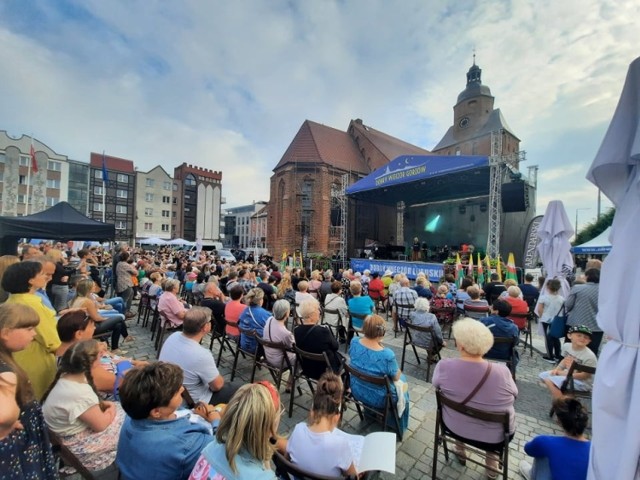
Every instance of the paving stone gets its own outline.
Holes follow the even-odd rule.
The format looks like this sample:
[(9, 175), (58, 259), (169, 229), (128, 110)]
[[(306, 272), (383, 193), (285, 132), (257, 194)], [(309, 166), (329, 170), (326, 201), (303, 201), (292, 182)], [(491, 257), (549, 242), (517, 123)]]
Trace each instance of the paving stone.
[[(416, 366), (407, 365), (405, 369), (410, 388), (410, 425), (403, 441), (397, 444), (397, 463), (395, 476), (384, 472), (377, 476), (381, 479), (406, 478), (417, 479), (430, 478), (433, 458), (433, 438), (435, 427), (436, 405), (433, 385), (425, 381), (426, 364)], [(515, 405), (517, 428), (510, 450), (509, 478), (518, 479), (518, 461), (526, 457), (522, 448), (533, 436), (541, 434), (560, 434), (560, 429), (548, 415), (550, 400), (547, 390), (539, 385), (538, 376), (539, 372), (550, 369), (550, 364), (544, 362), (536, 350), (531, 357), (528, 351), (522, 355), (517, 371), (517, 383), (519, 395)], [(157, 358), (149, 330), (141, 327), (134, 319), (128, 322), (131, 334), (136, 336), (135, 342), (126, 345), (127, 355), (137, 359), (153, 361)], [(438, 467), (438, 478), (455, 480), (466, 479), (484, 479), (484, 468), (468, 463), (465, 468), (451, 458), (446, 464), (440, 447)], [(349, 404), (345, 413), (342, 428), (349, 433), (367, 434), (381, 429), (380, 425), (370, 419), (360, 420), (354, 406)], [(292, 419), (285, 415), (281, 422), (280, 433), (288, 434), (298, 422), (305, 421), (309, 411), (301, 407), (310, 405), (311, 396), (305, 386), (302, 396), (296, 395)], [(402, 336), (395, 338), (390, 328), (384, 343), (394, 350), (399, 362), (402, 354)], [(248, 360), (240, 359), (240, 372), (235, 379), (247, 383), (251, 374), (251, 366)], [(219, 368), (225, 379), (230, 380), (232, 359), (229, 355), (223, 355), (223, 361)], [(443, 357), (454, 357), (458, 355), (451, 339), (442, 353)], [(539, 352), (544, 349), (544, 341), (534, 333), (533, 345)], [(256, 379), (272, 379), (265, 369), (256, 373)], [(282, 401), (288, 403), (290, 396), (284, 392), (284, 385), (281, 390)], [(211, 342), (207, 336), (201, 344), (207, 347)], [(215, 343), (214, 349), (216, 359), (219, 345)]]

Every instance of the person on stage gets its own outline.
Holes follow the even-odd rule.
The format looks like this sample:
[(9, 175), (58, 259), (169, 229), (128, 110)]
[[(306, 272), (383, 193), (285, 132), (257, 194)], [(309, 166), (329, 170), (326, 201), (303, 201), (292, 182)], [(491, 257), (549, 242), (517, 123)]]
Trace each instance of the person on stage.
[(414, 237), (412, 247), (412, 261), (419, 261), (420, 259), (421, 249), (421, 245), (420, 241), (418, 237)]

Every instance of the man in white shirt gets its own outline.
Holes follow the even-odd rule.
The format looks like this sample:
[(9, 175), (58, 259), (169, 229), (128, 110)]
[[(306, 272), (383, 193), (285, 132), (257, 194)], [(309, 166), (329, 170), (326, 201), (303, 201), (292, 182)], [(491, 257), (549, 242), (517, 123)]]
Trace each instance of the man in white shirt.
[(174, 333), (165, 341), (158, 360), (176, 364), (182, 368), (184, 375), (184, 386), (194, 401), (212, 404), (227, 403), (239, 386), (231, 383), (226, 383), (216, 366), (212, 353), (200, 345), (202, 338), (211, 331), (211, 310), (204, 307), (194, 307), (185, 313), (183, 331)]

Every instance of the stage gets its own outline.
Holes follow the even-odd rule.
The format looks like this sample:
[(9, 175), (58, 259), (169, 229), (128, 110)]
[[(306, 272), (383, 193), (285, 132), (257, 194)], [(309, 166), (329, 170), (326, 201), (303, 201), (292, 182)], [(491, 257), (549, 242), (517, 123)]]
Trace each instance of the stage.
[(386, 270), (391, 270), (394, 275), (400, 273), (404, 274), (413, 281), (419, 273), (423, 272), (431, 282), (438, 282), (444, 274), (444, 264), (421, 262), (385, 260), (378, 260), (355, 258), (350, 259), (350, 260), (350, 268), (354, 271), (362, 272), (367, 269), (373, 272), (377, 272), (382, 276)]

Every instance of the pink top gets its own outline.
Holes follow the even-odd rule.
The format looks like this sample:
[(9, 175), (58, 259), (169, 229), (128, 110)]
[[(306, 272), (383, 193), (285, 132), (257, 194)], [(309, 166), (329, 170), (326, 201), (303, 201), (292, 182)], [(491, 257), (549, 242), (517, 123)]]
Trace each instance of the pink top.
[(174, 294), (170, 292), (164, 292), (160, 297), (158, 301), (158, 310), (164, 314), (169, 322), (175, 326), (182, 325), (183, 319), (179, 318), (178, 314), (186, 310), (181, 300)]
[[(238, 300), (231, 301), (226, 304), (225, 309), (225, 319), (228, 321), (237, 323), (242, 313), (247, 307)], [(226, 326), (225, 330), (227, 334), (234, 336), (239, 336), (241, 331), (236, 327), (232, 327)]]

